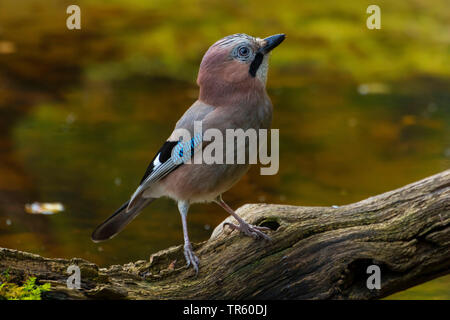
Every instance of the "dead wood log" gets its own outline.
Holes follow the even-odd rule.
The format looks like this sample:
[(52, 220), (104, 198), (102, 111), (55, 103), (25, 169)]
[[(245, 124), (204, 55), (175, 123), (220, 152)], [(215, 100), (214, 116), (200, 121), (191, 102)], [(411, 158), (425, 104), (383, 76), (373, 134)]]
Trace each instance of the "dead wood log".
[[(43, 297), (53, 299), (293, 299), (377, 299), (448, 273), (450, 269), (450, 169), (407, 186), (356, 203), (338, 207), (301, 207), (284, 205), (252, 204), (241, 207), (237, 212), (250, 223), (271, 227), (272, 242), (257, 241), (239, 234), (222, 230), (223, 222), (215, 229), (210, 239), (193, 246), (201, 261), (200, 273), (195, 278), (193, 270), (185, 267), (182, 246), (172, 247), (152, 255), (148, 261), (140, 261), (103, 268), (82, 259), (51, 259), (32, 254), (9, 249), (0, 249), (0, 272), (8, 267), (13, 281), (19, 282), (28, 276), (36, 276), (40, 283), (51, 282), (52, 290)], [(66, 288), (67, 266), (77, 264), (81, 270), (81, 290)], [(366, 282), (368, 277), (367, 266), (377, 264), (381, 271), (381, 289), (367, 289)]]

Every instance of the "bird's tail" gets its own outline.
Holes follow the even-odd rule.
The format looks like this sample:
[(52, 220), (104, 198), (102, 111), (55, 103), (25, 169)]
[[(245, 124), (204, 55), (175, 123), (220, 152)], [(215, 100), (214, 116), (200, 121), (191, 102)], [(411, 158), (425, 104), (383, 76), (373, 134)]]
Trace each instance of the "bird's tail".
[(121, 231), (149, 204), (156, 199), (152, 198), (143, 198), (141, 197), (128, 212), (127, 209), (129, 201), (125, 203), (111, 216), (94, 230), (91, 236), (92, 241), (99, 242), (107, 240), (113, 237)]

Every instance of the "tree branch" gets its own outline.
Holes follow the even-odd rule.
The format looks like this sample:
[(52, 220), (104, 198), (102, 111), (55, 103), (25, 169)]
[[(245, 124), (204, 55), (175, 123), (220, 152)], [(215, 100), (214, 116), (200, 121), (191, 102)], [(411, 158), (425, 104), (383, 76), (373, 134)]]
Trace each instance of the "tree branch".
[[(50, 259), (32, 254), (9, 249), (0, 249), (0, 271), (9, 268), (13, 281), (21, 281), (28, 276), (36, 276), (41, 283), (50, 282), (53, 290), (45, 294), (45, 298), (62, 299), (93, 299), (98, 298), (121, 299), (351, 299), (369, 299), (380, 298), (448, 273), (450, 268), (450, 169), (399, 189), (352, 204), (339, 207), (302, 207), (282, 205), (254, 204), (241, 207), (237, 212), (250, 223), (270, 227), (272, 242), (257, 241), (228, 230), (222, 231), (223, 222), (214, 231), (210, 239), (193, 246), (201, 261), (198, 277), (194, 277), (194, 271), (185, 267), (182, 245), (174, 247), (152, 254), (150, 260), (101, 268), (82, 259)], [(81, 270), (82, 289), (78, 290), (66, 288), (67, 266), (77, 264)], [(381, 290), (366, 288), (367, 266), (377, 264), (381, 270)]]

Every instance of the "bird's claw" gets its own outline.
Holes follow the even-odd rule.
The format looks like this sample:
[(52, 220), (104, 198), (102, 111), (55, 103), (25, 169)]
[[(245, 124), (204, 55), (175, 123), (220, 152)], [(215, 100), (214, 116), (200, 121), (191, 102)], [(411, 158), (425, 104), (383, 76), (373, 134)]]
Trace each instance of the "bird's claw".
[(187, 264), (187, 266), (188, 268), (191, 264), (194, 269), (196, 273), (197, 276), (199, 268), (198, 266), (199, 264), (199, 260), (198, 258), (195, 254), (190, 243), (184, 245), (184, 254)]
[(248, 223), (236, 225), (232, 223), (228, 222), (224, 222), (224, 227), (227, 226), (231, 228), (233, 230), (238, 230), (246, 235), (255, 239), (263, 239), (271, 242), (271, 238), (263, 232), (261, 231), (267, 231), (271, 230), (270, 228), (257, 226), (249, 224)]

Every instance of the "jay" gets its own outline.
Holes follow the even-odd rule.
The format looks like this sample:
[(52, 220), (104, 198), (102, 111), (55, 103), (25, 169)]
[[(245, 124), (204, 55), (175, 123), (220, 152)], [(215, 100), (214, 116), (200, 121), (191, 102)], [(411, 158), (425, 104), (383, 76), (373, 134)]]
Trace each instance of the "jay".
[[(198, 274), (199, 260), (194, 252), (188, 236), (187, 215), (190, 204), (202, 202), (215, 202), (236, 219), (238, 224), (226, 223), (231, 229), (238, 230), (248, 236), (258, 239), (270, 240), (269, 236), (264, 233), (268, 228), (250, 225), (235, 213), (222, 199), (222, 194), (232, 187), (248, 170), (250, 165), (246, 163), (242, 164), (218, 163), (209, 164), (186, 161), (186, 155), (192, 156), (196, 148), (184, 150), (180, 147), (179, 130), (187, 130), (193, 137), (195, 121), (201, 121), (203, 131), (213, 127), (223, 133), (228, 129), (270, 129), (272, 117), (272, 104), (266, 90), (269, 53), (285, 39), (284, 33), (262, 39), (243, 34), (234, 34), (217, 41), (206, 52), (201, 62), (197, 80), (199, 88), (199, 97), (177, 122), (174, 131), (156, 154), (150, 163), (135, 193), (111, 216), (94, 230), (91, 240), (98, 242), (110, 239), (121, 231), (147, 206), (156, 199), (164, 196), (174, 199), (177, 203), (181, 218), (184, 237), (184, 250), (187, 266), (191, 265)], [(248, 149), (248, 144), (239, 146)]]

